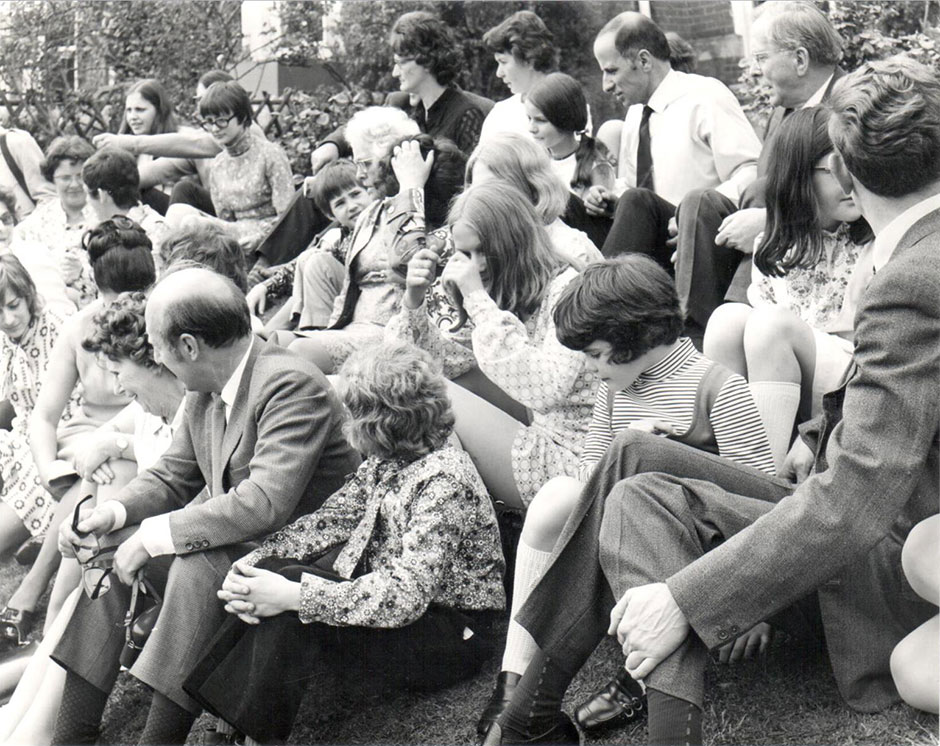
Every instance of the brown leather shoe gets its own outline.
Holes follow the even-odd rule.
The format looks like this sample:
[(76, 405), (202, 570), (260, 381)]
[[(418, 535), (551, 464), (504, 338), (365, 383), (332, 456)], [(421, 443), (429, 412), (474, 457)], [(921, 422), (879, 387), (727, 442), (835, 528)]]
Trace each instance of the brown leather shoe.
[(521, 678), (520, 674), (508, 671), (501, 671), (498, 675), (494, 689), (486, 706), (476, 725), (477, 733), (480, 737), (485, 736), (490, 727), (498, 718), (507, 707)]
[(509, 729), (504, 730), (498, 721), (493, 723), (490, 727), (483, 742), (482, 746), (502, 746), (532, 744), (561, 744), (571, 746), (579, 746), (583, 743), (581, 733), (568, 716), (560, 711), (553, 725), (543, 732), (534, 735), (528, 734), (519, 734)]
[(639, 686), (625, 670), (621, 670), (616, 677), (577, 708), (575, 715), (576, 723), (585, 731), (598, 730), (627, 724), (641, 718), (645, 712), (645, 695), (642, 694)]

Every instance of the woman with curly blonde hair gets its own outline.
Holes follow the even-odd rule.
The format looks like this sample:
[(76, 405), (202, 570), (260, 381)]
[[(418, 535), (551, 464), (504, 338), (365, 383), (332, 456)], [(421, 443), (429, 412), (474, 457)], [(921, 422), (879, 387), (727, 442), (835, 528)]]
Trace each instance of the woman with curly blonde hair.
[[(392, 683), (434, 690), (476, 673), (491, 650), (489, 627), (504, 603), (502, 575), (504, 567), (495, 518), (485, 489), (467, 455), (445, 444), (454, 424), (445, 382), (433, 360), (414, 347), (396, 341), (358, 352), (347, 360), (340, 372), (340, 391), (350, 413), (349, 437), (367, 458), (352, 478), (317, 510), (267, 538), (262, 546), (235, 563), (218, 594), (231, 616), (183, 686), (197, 701), (233, 728), (259, 743), (286, 741), (308, 680), (315, 680), (317, 663), (339, 665), (373, 680), (377, 671), (387, 671)], [(322, 561), (328, 550), (342, 546), (340, 553)]]

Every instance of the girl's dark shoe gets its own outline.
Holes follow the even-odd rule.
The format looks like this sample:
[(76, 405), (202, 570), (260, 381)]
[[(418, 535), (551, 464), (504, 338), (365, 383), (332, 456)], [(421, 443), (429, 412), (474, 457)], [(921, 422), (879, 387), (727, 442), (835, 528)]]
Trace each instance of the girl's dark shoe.
[(501, 671), (498, 675), (494, 689), (488, 702), (476, 726), (478, 735), (485, 736), (490, 727), (499, 717), (508, 705), (521, 677), (517, 672)]
[(498, 721), (491, 725), (482, 746), (501, 746), (529, 744), (559, 744), (579, 746), (582, 742), (581, 733), (569, 717), (562, 712), (558, 712), (555, 721), (543, 731), (536, 734), (519, 734), (509, 729), (504, 730)]
[(0, 614), (0, 637), (7, 642), (17, 646), (29, 644), (29, 636), (35, 623), (35, 612), (4, 607)]

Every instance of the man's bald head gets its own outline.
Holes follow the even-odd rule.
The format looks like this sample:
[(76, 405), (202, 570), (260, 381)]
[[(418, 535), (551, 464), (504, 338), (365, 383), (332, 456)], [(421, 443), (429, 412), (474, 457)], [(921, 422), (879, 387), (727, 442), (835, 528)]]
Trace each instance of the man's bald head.
[(238, 341), (249, 337), (251, 330), (250, 314), (244, 294), (227, 278), (211, 270), (199, 267), (182, 269), (168, 274), (154, 287), (147, 304), (148, 328), (153, 335), (156, 326), (164, 340), (172, 345), (185, 333), (202, 340), (207, 346), (214, 348), (228, 347)]
[(614, 34), (614, 42), (616, 50), (622, 57), (626, 57), (629, 53), (644, 49), (648, 50), (651, 56), (661, 61), (669, 61), (670, 53), (668, 41), (664, 33), (657, 24), (643, 14), (631, 11), (627, 11), (616, 16), (607, 23), (598, 33), (597, 38), (610, 34)]

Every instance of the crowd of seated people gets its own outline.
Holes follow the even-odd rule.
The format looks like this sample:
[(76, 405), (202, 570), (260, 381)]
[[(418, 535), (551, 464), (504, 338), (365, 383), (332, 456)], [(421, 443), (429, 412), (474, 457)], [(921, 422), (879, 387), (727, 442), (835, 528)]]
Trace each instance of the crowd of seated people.
[[(727, 87), (693, 73), (694, 53), (639, 12), (620, 13), (597, 32), (593, 47), (604, 89), (625, 106), (624, 119), (593, 125), (582, 83), (559, 68), (552, 34), (535, 12), (515, 12), (481, 37), (511, 95), (496, 105), (457, 86), (462, 57), (448, 25), (429, 12), (407, 12), (388, 29), (392, 73), (409, 99), (363, 109), (311, 151), (313, 174), (296, 193), (286, 154), (253, 123), (249, 94), (222, 70), (203, 74), (197, 89), (198, 127), (180, 126), (162, 84), (146, 79), (129, 86), (120, 133), (54, 139), (36, 169), (48, 188), (0, 189), (0, 548), (31, 568), (0, 609), (0, 682), (12, 697), (0, 711), (0, 741), (37, 744), (95, 743), (121, 668), (154, 691), (139, 743), (184, 744), (203, 710), (215, 717), (211, 743), (288, 742), (302, 701), (326, 692), (323, 673), (383, 674), (391, 687), (433, 691), (473, 677), (502, 646), (498, 677), (474, 724), (484, 743), (580, 743), (584, 734), (647, 719), (649, 744), (701, 744), (708, 651), (724, 662), (765, 653), (775, 630), (826, 637), (833, 671), (847, 705), (869, 713), (899, 702), (938, 711), (938, 437), (940, 397), (940, 83), (923, 65), (901, 56), (847, 73), (838, 68), (838, 36), (824, 12), (805, 2), (767, 2), (754, 19), (755, 64), (773, 88), (775, 109), (762, 144)], [(623, 647), (616, 669), (569, 718), (560, 708), (568, 684), (606, 633)]]

